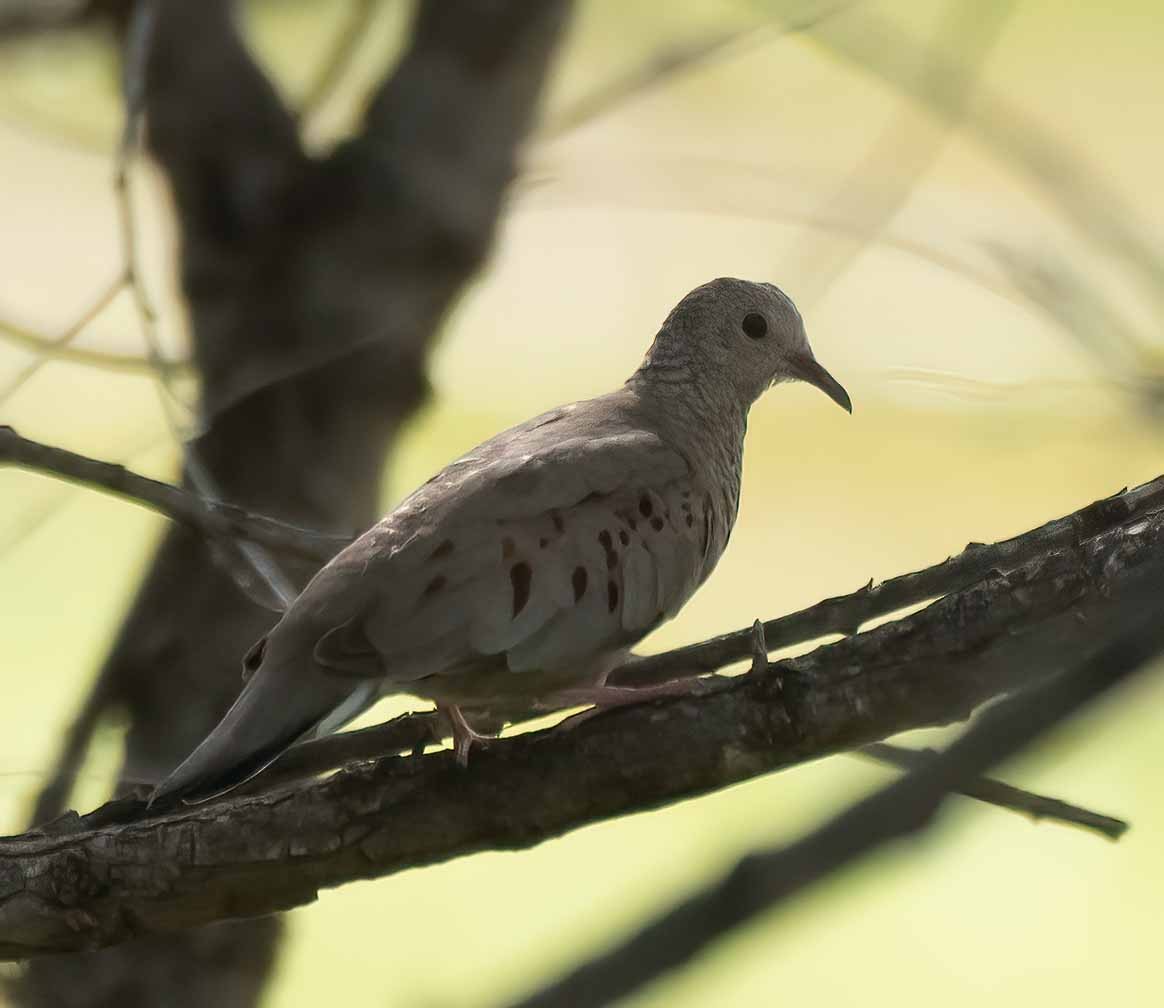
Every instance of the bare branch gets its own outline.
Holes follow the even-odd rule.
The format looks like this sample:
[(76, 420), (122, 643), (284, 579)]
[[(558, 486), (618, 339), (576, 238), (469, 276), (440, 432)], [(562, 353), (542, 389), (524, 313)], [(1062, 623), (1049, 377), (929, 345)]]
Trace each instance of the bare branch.
[[(137, 0), (130, 15), (124, 40), (123, 83), (125, 113), (121, 137), (114, 165), (113, 183), (122, 256), (122, 285), (129, 292), (136, 310), (150, 368), (156, 378), (162, 409), (177, 442), (187, 451), (186, 442), (189, 436), (183, 429), (178, 410), (188, 414), (191, 408), (176, 394), (161, 346), (157, 312), (143, 280), (131, 188), (133, 163), (141, 145), (142, 124), (147, 98), (146, 72), (151, 56), (158, 14), (158, 0)], [(205, 495), (211, 493), (208, 487), (197, 487)]]
[[(821, 218), (849, 221), (862, 238), (839, 246), (833, 241), (815, 241), (797, 251), (808, 287), (797, 296), (809, 303), (821, 296), (879, 235), (905, 203), (916, 183), (941, 152), (948, 130), (957, 126), (966, 104), (978, 84), (983, 64), (1015, 7), (1014, 0), (963, 0), (950, 6), (939, 27), (939, 34), (926, 54), (927, 62), (918, 73), (920, 89), (940, 88), (946, 97), (947, 113), (940, 123), (947, 129), (932, 129), (920, 135), (911, 108), (902, 109), (879, 135), (865, 157), (849, 172), (819, 211)], [(960, 53), (960, 61), (951, 67), (946, 53), (953, 48)], [(883, 168), (892, 165), (891, 174)]]
[[(558, 138), (606, 115), (623, 104), (673, 80), (678, 76), (718, 59), (743, 52), (752, 45), (771, 40), (771, 18), (759, 22), (725, 30), (714, 35), (674, 45), (657, 53), (649, 60), (612, 79), (579, 99), (556, 116), (540, 131), (539, 140), (546, 141)], [(785, 35), (809, 31), (826, 20), (853, 7), (858, 0), (839, 0), (822, 6), (811, 4), (798, 6), (794, 15), (785, 14), (779, 33)]]
[[(258, 793), (291, 781), (323, 773), (352, 763), (369, 761), (404, 752), (418, 753), (427, 745), (447, 735), (448, 731), (435, 711), (402, 715), (382, 724), (312, 740), (293, 747), (243, 789), (243, 793)], [(1038, 820), (1045, 819), (1092, 830), (1112, 840), (1118, 840), (1129, 827), (1129, 823), (1066, 802), (1027, 791), (990, 778), (983, 778), (958, 791), (961, 795)], [(929, 750), (915, 750), (886, 743), (874, 743), (854, 752), (903, 769), (914, 769), (934, 754)]]
[[(1118, 840), (1130, 826), (1125, 820), (1108, 816), (1056, 799), (1030, 792), (991, 778), (979, 778), (957, 789), (958, 794), (1025, 815), (1037, 821), (1046, 819), (1091, 830), (1113, 840)], [(879, 762), (907, 770), (916, 770), (926, 766), (940, 754), (931, 749), (917, 750), (882, 742), (863, 747), (857, 752)]]
[[(124, 278), (120, 274), (104, 287), (90, 306), (57, 337), (48, 337), (8, 320), (0, 319), (0, 338), (33, 353), (36, 357), (20, 375), (0, 391), (0, 405), (8, 400), (15, 391), (49, 360), (61, 360), (114, 371), (142, 372), (150, 370), (150, 362), (140, 355), (73, 347), (71, 343), (96, 317), (100, 315), (124, 288)], [(188, 370), (188, 361), (166, 359), (163, 364), (171, 373)]]
[(963, 788), (992, 766), (1018, 752), (1095, 699), (1138, 672), (1164, 648), (1164, 621), (1160, 620), (1158, 579), (1151, 595), (1145, 592), (1133, 605), (1138, 619), (1132, 630), (1071, 671), (996, 706), (954, 744), (901, 779), (858, 802), (794, 844), (748, 855), (715, 884), (682, 901), (618, 946), (516, 1004), (514, 1008), (547, 1008), (568, 1003), (573, 1008), (598, 1008), (626, 996), (696, 955), (702, 948), (758, 915), (784, 904), (805, 889), (887, 843), (926, 829), (949, 794)]
[[(1164, 476), (1131, 490), (1122, 492), (1021, 535), (990, 545), (970, 542), (962, 553), (934, 566), (877, 584), (871, 581), (865, 588), (764, 623), (765, 635), (769, 651), (834, 633), (853, 633), (866, 621), (938, 596), (982, 577), (993, 569), (1008, 570), (1052, 549), (1069, 549), (1106, 528), (1164, 507)], [(712, 671), (749, 656), (752, 630), (743, 629), (705, 642), (634, 662), (616, 677), (623, 682), (646, 683), (673, 678), (679, 671)]]
[[(1082, 234), (1132, 269), (1160, 312), (1164, 312), (1164, 264), (1133, 209), (1104, 176), (1064, 147), (1033, 120), (997, 94), (980, 89), (973, 104), (966, 107), (950, 84), (957, 81), (963, 72), (953, 57), (942, 61), (939, 53), (925, 53), (923, 45), (872, 9), (855, 9), (851, 16), (822, 22), (814, 38), (833, 52), (909, 97), (938, 118), (961, 120), (1005, 163), (1022, 171)], [(914, 79), (909, 68), (928, 58), (933, 68), (925, 78)]]
[(657, 53), (654, 57), (579, 99), (556, 116), (539, 132), (539, 140), (544, 141), (555, 139), (603, 116), (632, 99), (671, 80), (680, 74), (738, 49), (749, 41), (754, 43), (761, 40), (766, 22), (730, 29), (708, 37), (676, 45)]
[(1116, 625), (1130, 602), (1164, 584), (1164, 514), (1154, 513), (1085, 541), (1062, 544), (1006, 575), (997, 572), (902, 619), (729, 680), (705, 695), (614, 709), (552, 729), (494, 742), (475, 755), (473, 767), (462, 772), (449, 752), (350, 768), (323, 781), (254, 796), (237, 796), (148, 820), (94, 829), (96, 823), (142, 811), (140, 802), (57, 821), (42, 831), (0, 842), (0, 950), (11, 958), (117, 942), (138, 934), (182, 929), (224, 918), (269, 913), (311, 900), (319, 888), (436, 862), (486, 848), (521, 849), (584, 824), (691, 796), (803, 761), (856, 748), (906, 729), (958, 720), (990, 697), (1041, 681), (1098, 647), (1096, 628)]
[(288, 554), (323, 562), (350, 541), (350, 537), (336, 536), (305, 529), (246, 511), (233, 505), (204, 498), (169, 484), (128, 471), (123, 466), (90, 458), (24, 438), (10, 427), (0, 425), (0, 465), (12, 465), (47, 474), (87, 487), (96, 488), (149, 508), (181, 523), (210, 538), (241, 539), (260, 543)]

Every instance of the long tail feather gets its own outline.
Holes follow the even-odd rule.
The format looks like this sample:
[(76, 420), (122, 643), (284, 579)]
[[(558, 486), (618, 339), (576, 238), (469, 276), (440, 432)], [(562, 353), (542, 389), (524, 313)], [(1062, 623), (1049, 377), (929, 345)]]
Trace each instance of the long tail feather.
[(334, 711), (343, 706), (353, 691), (352, 682), (323, 675), (316, 669), (290, 671), (284, 667), (273, 667), (268, 664), (257, 671), (218, 725), (199, 745), (154, 791), (149, 801), (150, 805), (168, 799), (181, 798), (188, 802), (207, 799), (231, 790), (257, 774), (300, 738), (310, 732)]

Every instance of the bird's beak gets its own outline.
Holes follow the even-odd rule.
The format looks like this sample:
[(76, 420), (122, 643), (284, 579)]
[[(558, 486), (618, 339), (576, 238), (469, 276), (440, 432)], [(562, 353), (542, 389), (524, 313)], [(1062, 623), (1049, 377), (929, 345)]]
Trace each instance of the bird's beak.
[(821, 365), (813, 357), (805, 355), (792, 358), (788, 361), (788, 372), (795, 378), (812, 385), (826, 394), (835, 402), (851, 414), (852, 410), (851, 399), (842, 385)]

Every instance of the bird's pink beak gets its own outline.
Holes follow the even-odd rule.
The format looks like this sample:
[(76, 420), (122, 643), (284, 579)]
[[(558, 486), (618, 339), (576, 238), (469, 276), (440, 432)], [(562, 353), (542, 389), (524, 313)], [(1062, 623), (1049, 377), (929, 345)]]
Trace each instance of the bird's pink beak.
[(830, 373), (811, 356), (805, 355), (788, 359), (787, 370), (795, 379), (803, 381), (819, 389), (848, 412), (852, 414), (852, 403), (847, 391)]

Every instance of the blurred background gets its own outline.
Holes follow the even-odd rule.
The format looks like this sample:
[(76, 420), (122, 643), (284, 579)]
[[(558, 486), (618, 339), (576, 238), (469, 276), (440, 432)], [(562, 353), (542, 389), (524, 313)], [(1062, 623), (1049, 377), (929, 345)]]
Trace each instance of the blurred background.
[[(798, 301), (818, 357), (851, 391), (851, 419), (807, 387), (781, 387), (753, 410), (739, 526), (716, 575), (679, 618), (646, 642), (653, 651), (749, 624), (945, 558), (969, 542), (1004, 538), (1162, 472), (1164, 241), (1162, 98), (1164, 9), (1148, 0), (1086, 4), (896, 0), (826, 4), (710, 2), (658, 5), (583, 0), (566, 30), (489, 259), (452, 309), (430, 359), (431, 397), (409, 423), (382, 481), (384, 511), (453, 456), (534, 411), (610, 389), (633, 370), (666, 312), (689, 288), (721, 274), (774, 281)], [(920, 841), (879, 856), (735, 937), (633, 1001), (637, 1005), (917, 1005), (1157, 1003), (1164, 808), (1157, 775), (1164, 758), (1159, 677), (1081, 720), (999, 776), (1133, 821), (1119, 844), (963, 801)], [(755, 846), (794, 838), (887, 773), (840, 756), (657, 811), (586, 828), (522, 854), (483, 854), (322, 894), (317, 904), (294, 912), (263, 1005), (489, 1005), (528, 988), (609, 941)], [(123, 117), (117, 45), (106, 28), (86, 25), (15, 34), (0, 47), (0, 421), (31, 437), (174, 480), (192, 416), (159, 391), (132, 298), (124, 290), (66, 345), (50, 346), (111, 284), (123, 264), (112, 168)], [(134, 506), (17, 470), (0, 470), (0, 571), (4, 675), (0, 683), (0, 811), (5, 832), (20, 832), (64, 732), (112, 641), (165, 523)], [(254, 0), (241, 6), (248, 41), (287, 104), (299, 108), (308, 149), (323, 151), (356, 128), (365, 96), (404, 45), (411, 6), (397, 1)], [(173, 213), (163, 178), (142, 159), (132, 189), (143, 281), (158, 310), (160, 352), (174, 362), (188, 359), (187, 320), (175, 269)], [(72, 804), (85, 809), (104, 799), (118, 767), (124, 724), (112, 719), (97, 734)], [(350, 25), (359, 24), (337, 74), (323, 72)], [(173, 379), (179, 404), (197, 392), (189, 368)], [(363, 720), (417, 706), (404, 700)]]

